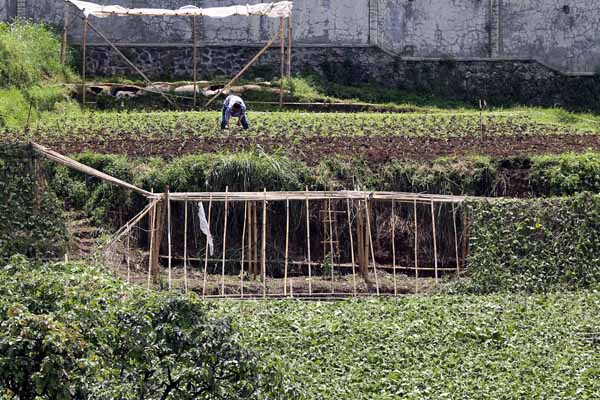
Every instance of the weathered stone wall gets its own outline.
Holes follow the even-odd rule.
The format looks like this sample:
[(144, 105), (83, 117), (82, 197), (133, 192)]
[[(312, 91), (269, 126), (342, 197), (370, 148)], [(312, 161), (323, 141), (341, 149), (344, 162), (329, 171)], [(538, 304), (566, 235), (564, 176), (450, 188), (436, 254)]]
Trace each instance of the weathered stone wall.
[(562, 70), (573, 72), (586, 71), (595, 71), (600, 64), (600, 0), (573, 0), (569, 1), (561, 0), (504, 0), (501, 12), (501, 24), (500, 28), (502, 37), (501, 50), (504, 56), (538, 57)]
[[(519, 102), (534, 105), (561, 105), (600, 109), (600, 76), (568, 76), (553, 70), (535, 61), (507, 59), (457, 61), (445, 59), (410, 59), (393, 56), (376, 47), (331, 47), (305, 46), (295, 48), (293, 52), (293, 70), (313, 71), (332, 81), (343, 83), (380, 82), (391, 88), (432, 93), (473, 102), (484, 99), (491, 105)], [(188, 79), (192, 76), (192, 47), (168, 48), (145, 47), (141, 46), (126, 49), (128, 56), (154, 78), (173, 77)], [(230, 76), (239, 70), (255, 53), (257, 49), (246, 46), (207, 46), (199, 49), (199, 77), (204, 78), (219, 76)], [(90, 50), (88, 63), (90, 74), (115, 75), (130, 73), (129, 67), (109, 47), (93, 46)], [(261, 76), (272, 74), (275, 78), (279, 73), (279, 49), (270, 49), (249, 73), (259, 70)]]
[[(375, 45), (396, 56), (431, 58), (503, 58), (507, 57), (537, 59), (564, 72), (594, 72), (600, 63), (600, 2), (595, 0), (296, 0), (293, 18), (294, 41), (297, 45), (358, 46)], [(192, 42), (191, 20), (184, 18), (165, 18), (116, 17), (104, 19), (91, 18), (92, 22), (111, 39), (122, 44), (170, 45)], [(232, 17), (223, 19), (198, 18), (198, 39), (205, 45), (252, 45), (263, 43), (276, 32), (277, 19)], [(21, 16), (62, 26), (65, 6), (64, 0), (0, 0), (0, 20), (17, 13)], [(133, 6), (175, 8), (192, 3), (200, 7), (223, 6), (242, 3), (238, 0), (95, 0), (100, 3)], [(71, 7), (70, 41), (76, 43), (81, 41), (81, 15)], [(102, 43), (101, 39), (91, 31), (88, 43)], [(262, 0), (243, 0), (255, 3)]]

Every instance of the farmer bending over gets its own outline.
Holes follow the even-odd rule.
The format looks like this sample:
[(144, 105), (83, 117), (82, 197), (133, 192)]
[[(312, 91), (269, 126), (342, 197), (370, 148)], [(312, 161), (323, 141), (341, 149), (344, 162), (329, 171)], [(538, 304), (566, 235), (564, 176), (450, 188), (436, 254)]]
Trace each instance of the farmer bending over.
[(249, 124), (246, 115), (246, 107), (243, 101), (240, 97), (233, 95), (229, 95), (225, 100), (222, 113), (221, 125), (221, 129), (225, 129), (228, 127), (229, 119), (232, 117), (237, 117), (238, 121), (237, 126), (243, 126), (244, 129), (249, 129)]

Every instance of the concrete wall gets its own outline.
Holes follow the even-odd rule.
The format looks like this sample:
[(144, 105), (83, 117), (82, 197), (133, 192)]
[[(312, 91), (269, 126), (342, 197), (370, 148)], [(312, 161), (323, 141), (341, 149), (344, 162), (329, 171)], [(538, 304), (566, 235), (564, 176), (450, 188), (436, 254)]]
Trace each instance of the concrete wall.
[[(455, 59), (501, 58), (538, 59), (565, 72), (594, 72), (600, 63), (600, 1), (596, 0), (296, 0), (293, 18), (294, 39), (297, 46), (326, 46), (335, 47), (376, 45), (394, 56), (409, 57)], [(113, 40), (126, 44), (150, 45), (159, 44), (165, 45), (191, 43), (191, 24), (188, 18), (159, 18), (115, 17), (104, 19), (91, 18), (92, 22)], [(207, 18), (199, 20), (198, 33), (202, 45), (257, 45), (264, 42), (276, 32), (278, 20), (266, 18), (248, 18), (234, 17), (220, 20)], [(11, 16), (9, 4), (19, 4), (14, 9), (25, 10), (22, 16), (62, 26), (65, 4), (63, 0), (0, 0), (0, 20)], [(191, 3), (201, 7), (220, 6), (246, 2), (255, 3), (259, 0), (97, 0), (101, 3), (128, 6), (175, 8)], [(71, 14), (74, 20), (70, 32), (71, 40), (76, 43), (81, 40), (81, 22), (74, 10)], [(102, 41), (90, 31), (89, 41), (92, 45)]]
[(568, 71), (594, 71), (600, 64), (600, 0), (504, 0), (501, 12), (501, 35), (502, 39), (501, 48), (504, 55), (508, 56), (531, 57), (539, 57), (551, 64)]
[(487, 30), (490, 8), (487, 1), (475, 0), (381, 0), (379, 4), (378, 15), (379, 30), (378, 42), (388, 49), (401, 55), (425, 57), (485, 57), (489, 55), (489, 34)]

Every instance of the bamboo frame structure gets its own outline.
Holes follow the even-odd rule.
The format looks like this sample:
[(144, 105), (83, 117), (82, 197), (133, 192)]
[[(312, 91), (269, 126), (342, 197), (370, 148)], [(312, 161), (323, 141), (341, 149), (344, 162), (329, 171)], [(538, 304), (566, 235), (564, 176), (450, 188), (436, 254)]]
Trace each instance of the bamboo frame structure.
[[(153, 280), (157, 281), (159, 273), (158, 262), (160, 258), (168, 258), (169, 287), (173, 288), (173, 260), (181, 259), (172, 255), (173, 237), (172, 201), (182, 202), (184, 207), (183, 248), (184, 288), (188, 289), (187, 270), (189, 260), (202, 260), (188, 256), (188, 202), (208, 202), (208, 216), (207, 223), (209, 231), (212, 224), (212, 207), (214, 202), (223, 203), (225, 208), (221, 262), (221, 285), (217, 297), (231, 297), (232, 294), (225, 293), (225, 264), (239, 262), (239, 260), (227, 259), (229, 207), (236, 202), (244, 202), (244, 223), (242, 237), (242, 253), (240, 293), (247, 298), (244, 286), (244, 268), (247, 262), (249, 272), (262, 277), (262, 298), (292, 295), (302, 297), (302, 286), (294, 294), (293, 281), (289, 271), (290, 264), (296, 266), (295, 273), (308, 271), (308, 296), (318, 296), (326, 294), (332, 296), (342, 295), (332, 283), (329, 293), (322, 292), (322, 288), (315, 292), (313, 284), (313, 266), (323, 267), (324, 263), (312, 259), (311, 250), (311, 201), (327, 201), (327, 214), (329, 218), (330, 257), (333, 253), (333, 215), (332, 202), (345, 199), (350, 250), (350, 263), (330, 261), (332, 268), (331, 282), (336, 278), (335, 271), (342, 275), (350, 268), (352, 275), (352, 296), (363, 295), (358, 291), (354, 239), (353, 208), (358, 211), (357, 235), (364, 229), (363, 241), (358, 243), (358, 247), (367, 247), (363, 255), (369, 257), (374, 271), (377, 294), (384, 295), (379, 278), (379, 269), (385, 275), (390, 269), (394, 277), (393, 295), (398, 295), (397, 271), (415, 269), (415, 293), (419, 292), (420, 272), (433, 272), (437, 283), (440, 272), (461, 272), (457, 216), (457, 210), (468, 197), (392, 192), (341, 191), (319, 191), (275, 192), (229, 192), (228, 186), (225, 192), (177, 193), (157, 193), (149, 192), (84, 165), (33, 142), (31, 147), (39, 154), (51, 160), (142, 195), (147, 199), (147, 205), (113, 235), (104, 246), (107, 250), (124, 238), (127, 251), (124, 258), (129, 280), (131, 273), (129, 255), (130, 242), (128, 236), (148, 215), (149, 223), (149, 247), (147, 284), (150, 289)], [(376, 202), (380, 204), (392, 204), (392, 265), (376, 264), (376, 257), (384, 257), (375, 251), (375, 241), (373, 237), (373, 222), (371, 205)], [(396, 244), (396, 209), (398, 203), (412, 203), (414, 223), (414, 268), (398, 264)], [(285, 255), (283, 261), (268, 257), (267, 251), (268, 207), (269, 202), (285, 202)], [(306, 260), (290, 259), (291, 201), (304, 202), (306, 214)], [(449, 236), (454, 238), (442, 243), (454, 251), (456, 264), (451, 268), (440, 264), (437, 233), (436, 205), (452, 207), (439, 207), (438, 212), (451, 209), (452, 226), (453, 232)], [(418, 204), (428, 206), (431, 212), (433, 257), (432, 265), (420, 265), (419, 254)], [(273, 293), (268, 285), (267, 265), (282, 265), (284, 275), (282, 293)], [(209, 253), (209, 241), (206, 239), (202, 288), (203, 297), (215, 297), (207, 291)], [(259, 200), (263, 205), (260, 259), (258, 255), (258, 229), (257, 204)], [(462, 212), (462, 226), (463, 234), (461, 245), (467, 247), (469, 223), (467, 213)], [(165, 222), (168, 240), (168, 256), (161, 256), (159, 250)], [(365, 226), (360, 228), (360, 214), (365, 220)], [(352, 207), (356, 200), (359, 207)], [(322, 284), (327, 280), (321, 275)], [(462, 258), (466, 259), (465, 250)], [(258, 266), (260, 260), (260, 273)]]

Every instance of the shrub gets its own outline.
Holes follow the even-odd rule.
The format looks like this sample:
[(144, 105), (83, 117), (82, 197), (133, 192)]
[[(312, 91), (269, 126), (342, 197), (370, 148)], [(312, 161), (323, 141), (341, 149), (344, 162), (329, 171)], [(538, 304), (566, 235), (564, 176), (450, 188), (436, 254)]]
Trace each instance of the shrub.
[(472, 218), (472, 230), (470, 237), (468, 264), (469, 279), (460, 285), (460, 290), (479, 293), (502, 291), (516, 291), (543, 292), (560, 288), (574, 289), (592, 287), (600, 282), (600, 195), (582, 193), (569, 198), (518, 200), (499, 199), (492, 201), (476, 201), (468, 204)]

